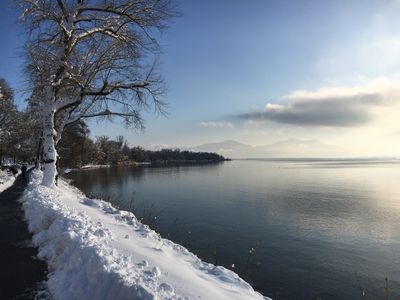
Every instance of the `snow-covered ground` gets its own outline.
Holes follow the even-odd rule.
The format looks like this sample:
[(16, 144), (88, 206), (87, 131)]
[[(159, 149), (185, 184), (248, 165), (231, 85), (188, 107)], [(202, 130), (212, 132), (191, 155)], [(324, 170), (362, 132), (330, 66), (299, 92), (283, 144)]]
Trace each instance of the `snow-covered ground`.
[(32, 180), (22, 200), (30, 230), (34, 233), (33, 242), (39, 249), (39, 257), (48, 261), (49, 273), (47, 284), (50, 294), (56, 299), (206, 299), (214, 300), (225, 299), (268, 299), (253, 290), (251, 286), (233, 272), (222, 267), (206, 263), (202, 261), (183, 247), (161, 237), (145, 225), (141, 224), (132, 213), (115, 209), (108, 202), (90, 199), (61, 179), (58, 188), (50, 189), (39, 184), (42, 174), (36, 170), (32, 175)]
[(2, 192), (11, 186), (14, 182), (16, 178), (11, 172), (8, 172), (4, 170), (0, 170), (0, 193)]
[(83, 169), (91, 169), (102, 168), (106, 168), (110, 167), (110, 165), (104, 164), (103, 165), (99, 164), (100, 165), (92, 164), (87, 164), (89, 165), (85, 165), (80, 168)]

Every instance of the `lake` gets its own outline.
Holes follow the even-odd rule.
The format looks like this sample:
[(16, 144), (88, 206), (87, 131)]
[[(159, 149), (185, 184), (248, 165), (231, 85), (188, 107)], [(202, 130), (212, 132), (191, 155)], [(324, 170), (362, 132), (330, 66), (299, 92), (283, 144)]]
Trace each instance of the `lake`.
[(164, 237), (184, 246), (206, 261), (222, 265), (233, 270), (253, 285), (255, 289), (268, 296), (277, 299), (400, 299), (400, 162), (393, 161), (341, 160), (290, 160), (286, 161), (250, 160), (235, 160), (221, 163), (200, 165), (119, 167), (75, 171), (67, 175), (84, 193), (107, 199), (122, 209), (134, 211), (139, 218), (145, 218)]

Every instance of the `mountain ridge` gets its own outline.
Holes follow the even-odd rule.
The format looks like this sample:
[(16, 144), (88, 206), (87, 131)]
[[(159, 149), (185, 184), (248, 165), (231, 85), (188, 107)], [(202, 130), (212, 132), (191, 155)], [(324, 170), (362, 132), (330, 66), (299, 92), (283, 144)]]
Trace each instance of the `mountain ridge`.
[(243, 143), (230, 139), (219, 142), (208, 143), (190, 148), (190, 150), (197, 151), (215, 152), (229, 158), (281, 157), (335, 157), (348, 155), (347, 151), (339, 146), (327, 144), (315, 139), (306, 140), (296, 139), (290, 139), (279, 141), (269, 144), (253, 146), (248, 144)]

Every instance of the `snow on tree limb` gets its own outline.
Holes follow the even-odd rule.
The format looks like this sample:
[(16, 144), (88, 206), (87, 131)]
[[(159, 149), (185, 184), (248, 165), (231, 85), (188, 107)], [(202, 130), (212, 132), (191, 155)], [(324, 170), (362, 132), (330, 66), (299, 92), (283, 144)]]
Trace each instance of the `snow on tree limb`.
[(171, 2), (167, 0), (56, 0), (18, 0), (24, 10), (23, 17), (29, 29), (30, 40), (26, 44), (28, 62), (27, 67), (32, 89), (32, 97), (43, 106), (43, 119), (45, 130), (44, 139), (52, 136), (53, 142), (48, 140), (49, 157), (47, 161), (56, 161), (56, 153), (53, 144), (59, 140), (64, 127), (83, 118), (116, 116), (122, 118), (125, 125), (137, 128), (144, 128), (141, 110), (153, 108), (156, 113), (164, 113), (164, 103), (160, 98), (165, 91), (164, 81), (157, 73), (156, 63), (146, 65), (150, 57), (160, 53), (160, 47), (155, 37), (156, 32), (166, 27), (168, 19), (175, 15)]
[[(95, 97), (104, 101), (104, 97), (113, 94), (120, 98), (131, 98), (130, 102), (149, 105), (147, 98), (150, 97), (156, 110), (161, 110), (163, 101), (158, 100), (164, 88), (162, 79), (156, 75), (152, 65), (147, 71), (139, 62), (146, 52), (158, 53), (159, 49), (156, 39), (152, 38), (148, 31), (165, 27), (165, 22), (172, 14), (169, 1), (67, 1), (42, 1), (20, 0), (25, 9), (25, 17), (30, 25), (31, 37), (36, 46), (30, 45), (30, 55), (33, 60), (47, 60), (57, 67), (52, 67), (50, 79), (55, 95), (55, 111), (72, 109), (84, 103), (86, 98)], [(73, 99), (65, 99), (64, 89), (73, 94)], [(113, 102), (111, 98), (107, 98), (107, 102)], [(131, 116), (137, 115), (135, 110)], [(129, 115), (125, 110), (124, 114)], [(79, 25), (83, 22), (84, 26)]]

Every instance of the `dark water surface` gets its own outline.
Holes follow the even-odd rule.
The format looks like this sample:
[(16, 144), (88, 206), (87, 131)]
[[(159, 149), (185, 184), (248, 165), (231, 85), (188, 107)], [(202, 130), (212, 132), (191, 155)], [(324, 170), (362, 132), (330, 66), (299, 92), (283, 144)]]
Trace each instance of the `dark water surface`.
[[(256, 290), (276, 299), (400, 299), (400, 162), (350, 161), (283, 161), (239, 160), (207, 165), (155, 167), (121, 167), (76, 171), (67, 176), (75, 180), (75, 185), (86, 193), (101, 197), (111, 197), (113, 203), (124, 209), (133, 209), (138, 217), (157, 214), (156, 230), (166, 237), (185, 246), (200, 257), (210, 262), (220, 264), (232, 269), (252, 284)], [(388, 293), (384, 293), (387, 277)]]

